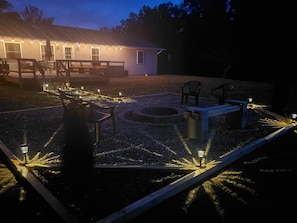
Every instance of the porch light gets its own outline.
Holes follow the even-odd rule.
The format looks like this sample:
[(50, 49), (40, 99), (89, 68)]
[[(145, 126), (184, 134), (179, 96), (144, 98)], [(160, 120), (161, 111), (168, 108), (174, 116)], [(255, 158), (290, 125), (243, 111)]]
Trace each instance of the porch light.
[(24, 156), (24, 162), (26, 165), (27, 161), (27, 157), (28, 149), (28, 144), (24, 144), (26, 143), (22, 144), (21, 145), (21, 150)]
[(198, 150), (198, 155), (199, 159), (200, 167), (202, 167), (202, 161), (205, 156), (205, 151), (203, 150)]

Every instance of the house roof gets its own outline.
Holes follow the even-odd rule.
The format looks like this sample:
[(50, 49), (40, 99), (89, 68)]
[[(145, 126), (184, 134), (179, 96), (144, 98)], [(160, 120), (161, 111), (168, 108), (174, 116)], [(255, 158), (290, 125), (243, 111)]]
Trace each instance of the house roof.
[(59, 41), (80, 43), (84, 43), (100, 45), (113, 45), (124, 46), (133, 48), (138, 47), (144, 48), (163, 49), (155, 44), (140, 38), (134, 36), (130, 36), (111, 32), (95, 30), (80, 28), (61, 26), (30, 23), (20, 20), (7, 19), (6, 22), (4, 19), (0, 19), (0, 36), (10, 37), (15, 38), (20, 38), (39, 39), (44, 40), (48, 39), (51, 41)]

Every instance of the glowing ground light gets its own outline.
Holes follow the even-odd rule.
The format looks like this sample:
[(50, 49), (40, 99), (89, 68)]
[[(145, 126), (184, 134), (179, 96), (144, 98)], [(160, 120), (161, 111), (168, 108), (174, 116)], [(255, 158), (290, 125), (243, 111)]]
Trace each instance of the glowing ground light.
[[(220, 198), (216, 190), (219, 189), (236, 200), (244, 204), (247, 204), (245, 200), (237, 193), (238, 189), (243, 190), (249, 193), (254, 196), (258, 195), (255, 190), (250, 187), (255, 183), (249, 178), (242, 177), (242, 171), (225, 171), (210, 179), (204, 182), (200, 185), (196, 187), (188, 192), (184, 204), (183, 209), (186, 213), (187, 210), (198, 197), (201, 193), (205, 192), (211, 200), (218, 215), (224, 218), (225, 214), (225, 211), (220, 201)], [(192, 160), (183, 158), (180, 160), (172, 160), (173, 164), (166, 164), (169, 166), (179, 166), (184, 169), (198, 169), (197, 166), (198, 162), (196, 157), (193, 157)], [(288, 124), (280, 120), (266, 119), (261, 119), (260, 122), (265, 125), (277, 128), (286, 126)], [(205, 156), (202, 149), (198, 149), (198, 156), (199, 162), (201, 162), (201, 158)], [(271, 169), (269, 170), (260, 170), (261, 172), (265, 172), (271, 173), (280, 171), (276, 169)], [(210, 148), (211, 140), (211, 136), (208, 144), (208, 148)], [(260, 161), (258, 158), (256, 161)], [(238, 188), (235, 191), (234, 188)], [(209, 151), (208, 149), (205, 151)]]
[(239, 195), (234, 189), (234, 187), (238, 189), (244, 190), (248, 192), (252, 195), (256, 195), (256, 193), (251, 187), (247, 186), (248, 184), (252, 185), (254, 182), (250, 179), (241, 177), (242, 171), (224, 171), (218, 175), (204, 182), (199, 186), (189, 191), (186, 198), (184, 203), (183, 210), (186, 211), (190, 207), (194, 200), (195, 200), (199, 197), (198, 194), (203, 190), (208, 196), (212, 202), (215, 208), (217, 213), (223, 218), (225, 214), (225, 210), (222, 207), (217, 190), (218, 187), (227, 194), (236, 200), (246, 205), (246, 201), (241, 197)]
[(0, 195), (2, 194), (17, 184), (17, 181), (13, 174), (4, 164), (0, 163), (0, 184), (1, 188), (0, 191)]

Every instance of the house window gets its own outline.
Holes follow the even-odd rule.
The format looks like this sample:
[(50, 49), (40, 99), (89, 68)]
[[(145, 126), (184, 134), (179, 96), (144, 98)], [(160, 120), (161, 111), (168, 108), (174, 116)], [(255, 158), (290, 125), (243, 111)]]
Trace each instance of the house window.
[(73, 51), (71, 47), (65, 47), (64, 52), (65, 50), (65, 59), (67, 59), (71, 60), (73, 57), (72, 53)]
[(5, 43), (6, 54), (6, 58), (9, 59), (14, 59), (21, 58), (21, 48), (20, 44), (16, 43)]
[(137, 64), (144, 64), (144, 51), (140, 50), (137, 50)]
[[(46, 61), (45, 52), (45, 45), (41, 45), (41, 58), (42, 56), (41, 60), (43, 61)], [(52, 45), (51, 48), (52, 55), (49, 60), (50, 61), (54, 61), (54, 52), (53, 54), (54, 50), (54, 48)]]
[(99, 61), (99, 48), (92, 48), (92, 60), (95, 61)]

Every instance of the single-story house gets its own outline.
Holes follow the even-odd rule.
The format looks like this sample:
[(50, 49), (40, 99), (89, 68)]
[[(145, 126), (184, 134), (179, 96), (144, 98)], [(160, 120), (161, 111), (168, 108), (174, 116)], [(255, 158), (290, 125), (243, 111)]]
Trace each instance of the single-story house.
[(164, 49), (152, 43), (140, 38), (105, 31), (93, 30), (81, 28), (30, 23), (20, 20), (0, 20), (0, 58), (10, 59), (23, 58), (27, 58), (34, 59), (38, 61), (46, 61), (46, 43), (49, 39), (51, 50), (51, 55), (48, 61), (54, 62), (58, 60), (83, 60), (119, 62), (124, 66), (121, 74), (115, 72), (111, 75), (157, 75), (158, 56)]

